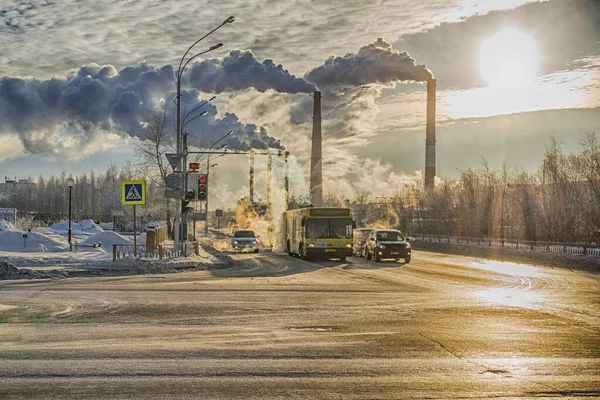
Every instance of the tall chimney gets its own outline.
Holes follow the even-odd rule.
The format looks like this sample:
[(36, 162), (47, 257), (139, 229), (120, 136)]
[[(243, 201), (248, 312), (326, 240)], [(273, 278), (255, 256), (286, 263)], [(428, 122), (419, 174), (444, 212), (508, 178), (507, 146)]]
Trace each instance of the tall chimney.
[(255, 202), (254, 201), (254, 165), (255, 155), (253, 151), (251, 149), (250, 154), (250, 168), (249, 175), (250, 173), (249, 180), (249, 198), (251, 203)]
[(267, 203), (268, 211), (270, 214), (271, 208), (271, 192), (272, 170), (272, 156), (270, 152), (268, 152), (268, 156), (267, 177)]
[(310, 178), (310, 189), (311, 203), (316, 206), (322, 205), (322, 143), (321, 120), (321, 91), (314, 91), (314, 98), (313, 119), (312, 142), (311, 165)]
[(286, 211), (288, 209), (289, 201), (289, 162), (288, 164), (289, 151), (285, 151), (285, 177), (284, 181), (285, 199), (285, 207)]
[(427, 112), (426, 135), (425, 175), (425, 197), (428, 198), (432, 195), (434, 187), (434, 179), (436, 175), (436, 149), (435, 145), (436, 141), (435, 128), (436, 98), (436, 80), (432, 78), (427, 81)]

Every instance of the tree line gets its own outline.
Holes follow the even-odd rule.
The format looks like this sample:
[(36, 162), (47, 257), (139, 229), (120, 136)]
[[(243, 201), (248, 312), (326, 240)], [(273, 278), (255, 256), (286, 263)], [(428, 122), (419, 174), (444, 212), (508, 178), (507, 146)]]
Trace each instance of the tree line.
[(482, 161), (480, 169), (463, 169), (456, 180), (443, 180), (437, 183), (434, 191), (429, 198), (425, 198), (422, 181), (397, 189), (392, 197), (375, 199), (375, 194), (362, 190), (349, 202), (331, 193), (325, 197), (325, 205), (350, 206), (360, 226), (399, 228), (409, 234), (431, 234), (480, 238), (500, 238), (533, 241), (600, 243), (600, 143), (596, 132), (582, 135), (578, 151), (565, 153), (560, 145), (553, 137), (548, 145), (541, 164), (537, 171), (530, 172), (504, 166), (499, 170), (492, 170), (486, 162)]

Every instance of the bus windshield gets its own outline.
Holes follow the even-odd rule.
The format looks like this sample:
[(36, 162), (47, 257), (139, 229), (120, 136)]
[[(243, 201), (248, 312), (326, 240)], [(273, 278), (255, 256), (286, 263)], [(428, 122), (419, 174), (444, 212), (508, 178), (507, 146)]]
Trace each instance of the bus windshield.
[(351, 219), (308, 219), (306, 226), (306, 237), (309, 239), (352, 239), (353, 224)]

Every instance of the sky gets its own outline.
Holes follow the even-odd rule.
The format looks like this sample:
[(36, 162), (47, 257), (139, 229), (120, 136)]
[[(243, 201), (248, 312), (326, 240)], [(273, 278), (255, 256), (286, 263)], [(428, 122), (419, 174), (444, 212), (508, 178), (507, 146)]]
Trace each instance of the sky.
[[(236, 22), (225, 25), (194, 48), (198, 53), (219, 42), (225, 46), (191, 60), (182, 77), (184, 109), (189, 110), (202, 101), (217, 96), (206, 109), (208, 113), (189, 124), (190, 133), (210, 143), (230, 130), (235, 131), (227, 140), (230, 148), (284, 148), (291, 152), (291, 191), (304, 196), (310, 153), (312, 92), (316, 87), (323, 92), (324, 191), (351, 197), (360, 190), (368, 190), (377, 196), (388, 196), (398, 187), (421, 178), (425, 151), (425, 80), (434, 75), (437, 80), (437, 175), (443, 179), (455, 179), (462, 169), (478, 168), (484, 159), (495, 169), (505, 162), (512, 168), (536, 171), (552, 135), (569, 151), (577, 150), (580, 134), (600, 130), (600, 3), (596, 0), (485, 0), (433, 0), (325, 1), (321, 0), (141, 1), (18, 1), (0, 0), (0, 176), (21, 177), (103, 170), (109, 165), (135, 161), (134, 146), (143, 134), (142, 117), (148, 112), (173, 103), (175, 88), (174, 72), (181, 56), (194, 41), (234, 14)], [(220, 183), (211, 189), (212, 203), (227, 205), (246, 191), (248, 162), (244, 157), (222, 156), (213, 172)], [(266, 157), (257, 157), (257, 171), (265, 171)], [(259, 178), (258, 193), (265, 189)], [(276, 166), (276, 180), (283, 169)]]

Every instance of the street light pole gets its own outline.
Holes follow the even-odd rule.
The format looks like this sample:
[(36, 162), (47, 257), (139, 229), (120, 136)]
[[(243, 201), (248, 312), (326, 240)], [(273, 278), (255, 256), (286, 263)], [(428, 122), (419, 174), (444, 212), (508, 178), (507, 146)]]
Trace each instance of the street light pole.
[[(208, 150), (207, 163), (207, 178), (210, 179), (209, 171), (210, 169), (210, 158), (211, 152), (214, 146), (221, 141), (233, 133), (233, 131), (229, 131), (210, 146)], [(207, 185), (206, 190), (207, 197), (206, 198), (205, 210), (206, 214), (205, 219), (206, 217), (205, 226), (205, 236), (208, 236), (208, 225), (209, 217), (208, 219), (209, 211), (208, 205), (209, 199), (208, 201), (209, 191), (209, 185)], [(216, 151), (227, 147), (227, 143), (214, 150)]]
[(70, 177), (70, 178), (67, 179), (66, 183), (69, 188), (69, 203), (68, 224), (68, 238), (69, 248), (71, 252), (72, 250), (72, 234), (71, 223), (72, 201), (72, 187), (73, 187), (75, 183), (74, 179)]
[[(180, 63), (180, 68), (177, 73), (177, 154), (183, 155), (182, 160), (178, 162), (178, 168), (182, 174), (183, 195), (187, 192), (187, 139), (183, 129), (181, 117), (181, 78), (184, 70), (190, 61), (197, 57), (210, 51), (222, 48), (224, 44), (220, 43), (219, 44), (212, 46), (207, 50), (199, 53), (188, 59), (185, 64), (181, 67), (185, 54)], [(177, 219), (179, 228), (178, 237), (180, 241), (187, 241), (187, 230), (186, 215), (180, 210), (177, 214)], [(207, 113), (206, 111), (205, 111), (186, 122), (187, 123)], [(208, 103), (209, 102), (205, 102), (193, 110), (195, 110)], [(185, 119), (189, 116), (188, 112)]]
[[(193, 59), (209, 51), (219, 49), (223, 47), (222, 42), (216, 45), (203, 52), (199, 53), (188, 59), (184, 65), (185, 58), (194, 46), (214, 32), (226, 24), (232, 23), (236, 20), (234, 16), (230, 16), (219, 25), (208, 33), (197, 40), (187, 49), (180, 61), (177, 72), (177, 91), (176, 100), (177, 108), (176, 112), (177, 146), (177, 155), (184, 155), (183, 146), (184, 139), (183, 137), (181, 115), (181, 79), (184, 68)], [(186, 216), (180, 208), (177, 213), (177, 220), (178, 230), (177, 241), (185, 241), (187, 236)], [(183, 169), (181, 164), (183, 160), (179, 160), (177, 165), (178, 169), (182, 175), (183, 195), (187, 189), (187, 167), (184, 162)]]

